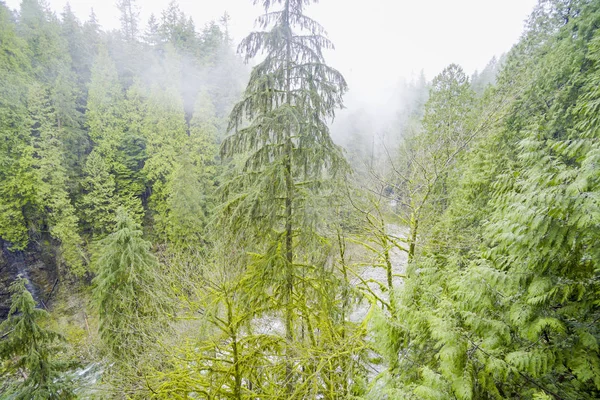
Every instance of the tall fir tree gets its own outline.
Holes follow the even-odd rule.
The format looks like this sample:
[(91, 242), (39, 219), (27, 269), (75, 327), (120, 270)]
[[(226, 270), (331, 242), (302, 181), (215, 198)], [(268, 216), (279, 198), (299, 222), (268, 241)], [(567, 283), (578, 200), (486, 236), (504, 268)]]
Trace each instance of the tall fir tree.
[[(88, 20), (84, 22), (83, 27), (83, 34), (85, 42), (90, 48), (93, 53), (94, 59), (97, 54), (101, 39), (101, 35), (100, 26), (93, 8), (92, 7)], [(91, 64), (90, 66), (90, 78), (91, 76)], [(92, 63), (93, 65), (93, 58)]]
[[(132, 162), (131, 157), (135, 159), (139, 149), (135, 142), (129, 144), (131, 136), (126, 134), (127, 130), (131, 125), (125, 115), (128, 109), (124, 94), (119, 82), (116, 68), (106, 49), (102, 48), (92, 70), (92, 79), (90, 83), (86, 115), (86, 123), (89, 128), (89, 135), (94, 145), (94, 151), (102, 157), (112, 176), (116, 186), (117, 204), (126, 207), (133, 217), (140, 219), (143, 214), (141, 199), (143, 188), (139, 180), (139, 160)], [(95, 231), (102, 228), (94, 227)], [(99, 215), (97, 221), (102, 220)]]
[(28, 283), (26, 279), (19, 276), (10, 286), (12, 304), (7, 319), (0, 324), (0, 331), (3, 335), (0, 344), (0, 355), (5, 362), (3, 372), (22, 375), (23, 380), (15, 379), (14, 383), (8, 387), (8, 393), (4, 393), (8, 398), (21, 400), (66, 399), (76, 399), (72, 385), (64, 376), (65, 371), (73, 367), (73, 363), (58, 360), (56, 354), (59, 350), (58, 342), (64, 341), (63, 337), (57, 333), (47, 329), (41, 325), (42, 320), (48, 317), (48, 311), (37, 309), (35, 301), (26, 287)]
[[(39, 82), (47, 86), (51, 94), (52, 105), (55, 109), (58, 125), (71, 135), (78, 136), (82, 135), (80, 128), (82, 121), (82, 117), (80, 109), (81, 103), (76, 100), (82, 94), (78, 92), (77, 83), (77, 77), (73, 70), (72, 61), (69, 50), (69, 42), (62, 34), (62, 28), (59, 20), (54, 13), (50, 11), (47, 4), (38, 0), (26, 0), (21, 3), (19, 26), (21, 34), (28, 44), (30, 51), (31, 63), (35, 76)], [(72, 138), (73, 141), (82, 140), (79, 138)]]
[(216, 159), (217, 155), (217, 139), (218, 133), (214, 107), (210, 98), (206, 93), (200, 93), (196, 102), (194, 114), (190, 123), (189, 135), (186, 139), (187, 144), (178, 158), (177, 165), (170, 183), (169, 196), (167, 203), (169, 216), (168, 235), (170, 242), (192, 249), (200, 245), (208, 239), (206, 232), (208, 220), (214, 204), (215, 188), (217, 173)]
[(190, 18), (186, 18), (185, 14), (181, 11), (177, 1), (171, 0), (167, 8), (162, 12), (161, 17), (160, 32), (162, 37), (165, 42), (169, 42), (175, 49), (191, 56), (197, 45), (197, 41), (194, 23)]
[[(341, 152), (330, 138), (327, 121), (342, 104), (342, 96), (346, 89), (346, 82), (339, 72), (325, 64), (321, 49), (334, 47), (319, 24), (303, 14), (306, 1), (290, 0), (273, 2), (269, 0), (261, 2), (265, 9), (265, 14), (257, 19), (257, 24), (266, 31), (254, 32), (243, 40), (239, 48), (249, 60), (260, 54), (266, 54), (265, 59), (255, 66), (242, 99), (233, 109), (230, 119), (230, 130), (234, 133), (223, 141), (222, 154), (226, 157), (239, 156), (243, 158), (241, 173), (223, 187), (227, 199), (223, 211), (233, 231), (242, 230), (248, 235), (250, 247), (260, 253), (254, 258), (250, 281), (263, 286), (262, 293), (273, 291), (273, 298), (282, 313), (285, 329), (286, 348), (285, 357), (285, 389), (288, 396), (292, 396), (295, 384), (294, 361), (299, 332), (297, 301), (306, 301), (297, 283), (310, 271), (304, 258), (311, 244), (319, 240), (316, 226), (319, 219), (311, 205), (313, 198), (324, 186), (324, 181), (347, 167)], [(271, 9), (280, 4), (281, 10)]]
[(92, 266), (96, 276), (93, 281), (93, 295), (99, 318), (99, 330), (102, 341), (114, 359), (126, 363), (136, 361), (131, 358), (144, 352), (145, 346), (154, 342), (165, 325), (160, 323), (171, 313), (170, 303), (159, 279), (160, 273), (160, 266), (157, 259), (151, 252), (151, 243), (143, 239), (140, 227), (127, 213), (123, 207), (117, 211), (115, 231), (99, 242)]
[(139, 14), (140, 12), (135, 0), (117, 0), (117, 7), (120, 13), (121, 31), (125, 39), (130, 42), (133, 42), (137, 40), (139, 32)]
[(0, 86), (0, 163), (1, 167), (0, 172), (0, 237), (13, 244), (13, 248), (22, 249), (28, 244), (28, 229), (27, 214), (36, 207), (36, 178), (32, 169), (33, 159), (33, 147), (29, 130), (29, 120), (26, 106), (28, 89), (27, 84), (32, 74), (29, 59), (30, 53), (26, 42), (17, 35), (16, 27), (11, 17), (11, 13), (5, 5), (0, 4), (0, 79), (4, 82)]
[(114, 178), (102, 156), (95, 150), (87, 157), (83, 172), (84, 175), (81, 181), (81, 185), (83, 192), (82, 196), (78, 203), (78, 208), (81, 215), (81, 220), (85, 223), (84, 228), (90, 232), (96, 238), (105, 236), (111, 232), (115, 224), (116, 210), (119, 205)]
[(154, 13), (152, 13), (149, 18), (147, 23), (147, 27), (144, 33), (143, 38), (145, 42), (149, 45), (153, 47), (157, 47), (162, 43), (163, 39), (160, 32), (160, 26), (158, 21)]
[(50, 83), (54, 81), (61, 70), (66, 66), (70, 67), (70, 59), (66, 44), (66, 40), (61, 36), (61, 29), (58, 18), (54, 15), (45, 2), (38, 0), (25, 0), (21, 2), (19, 13), (19, 30), (21, 35), (28, 43), (31, 53), (31, 64), (36, 76), (41, 82)]
[(188, 138), (183, 103), (176, 85), (168, 84), (166, 88), (162, 88), (157, 85), (151, 90), (147, 102), (147, 113), (143, 123), (143, 133), (146, 143), (146, 150), (147, 158), (143, 168), (143, 172), (147, 178), (151, 194), (149, 200), (149, 205), (154, 223), (154, 228), (157, 238), (164, 241), (167, 237), (170, 223), (169, 218), (169, 200), (171, 196), (173, 179)]
[(34, 137), (35, 160), (33, 166), (36, 173), (38, 185), (37, 190), (38, 204), (43, 205), (45, 211), (42, 218), (49, 229), (50, 235), (60, 241), (61, 256), (74, 275), (82, 275), (85, 271), (83, 245), (79, 232), (79, 222), (69, 191), (69, 178), (65, 164), (67, 150), (63, 142), (64, 130), (60, 125), (60, 121), (50, 99), (50, 94), (40, 84), (32, 84), (30, 91), (28, 105), (31, 123), (31, 130)]

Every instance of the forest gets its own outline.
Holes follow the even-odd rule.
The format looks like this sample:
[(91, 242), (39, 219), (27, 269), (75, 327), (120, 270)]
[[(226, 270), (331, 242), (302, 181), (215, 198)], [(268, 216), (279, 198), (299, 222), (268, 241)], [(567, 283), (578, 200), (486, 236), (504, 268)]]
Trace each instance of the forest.
[(325, 30), (310, 14), (319, 7), (316, 0), (257, 0), (256, 29), (237, 44), (229, 34), (229, 14), (200, 28), (173, 0), (161, 13), (140, 22), (141, 1), (117, 0), (121, 29), (102, 30), (94, 12), (82, 23), (68, 5), (58, 14), (43, 0), (23, 0), (15, 11), (0, 2), (0, 399), (259, 399), (438, 400), (502, 399), (569, 400), (600, 398), (600, 1), (590, 0), (538, 0), (516, 45), (470, 77), (460, 65), (450, 64), (429, 81), (423, 75), (404, 86), (405, 103), (396, 111), (391, 140), (375, 146), (371, 124), (355, 114), (331, 127), (349, 89), (345, 77), (324, 59), (334, 47)]

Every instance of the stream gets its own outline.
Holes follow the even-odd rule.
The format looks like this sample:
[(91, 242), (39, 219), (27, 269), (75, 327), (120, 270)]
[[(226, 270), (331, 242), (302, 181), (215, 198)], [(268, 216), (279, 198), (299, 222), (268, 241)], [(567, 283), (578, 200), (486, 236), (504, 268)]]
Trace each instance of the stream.
[[(351, 284), (355, 287), (360, 287), (363, 281), (367, 282), (368, 288), (379, 297), (386, 301), (389, 299), (389, 293), (382, 290), (382, 285), (387, 288), (387, 269), (381, 266), (365, 267), (358, 271), (360, 278), (355, 277), (351, 280)], [(407, 254), (399, 249), (395, 247), (390, 251), (390, 255), (393, 276), (392, 281), (393, 287), (397, 288), (402, 285), (402, 279), (399, 275), (404, 274), (407, 261)], [(372, 305), (367, 298), (363, 298), (356, 308), (349, 316), (349, 320), (356, 323), (363, 321)], [(406, 236), (406, 229), (396, 225), (390, 224), (386, 225), (387, 233), (401, 239)]]

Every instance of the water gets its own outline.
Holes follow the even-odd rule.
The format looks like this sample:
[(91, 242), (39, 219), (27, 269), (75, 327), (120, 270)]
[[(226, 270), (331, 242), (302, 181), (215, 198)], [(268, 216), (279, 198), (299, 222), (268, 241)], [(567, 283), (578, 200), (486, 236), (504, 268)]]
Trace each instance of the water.
[(9, 248), (10, 244), (4, 241), (2, 248), (3, 255), (9, 268), (9, 271), (16, 271), (17, 275), (27, 280), (26, 281), (26, 287), (38, 305), (43, 304), (40, 294), (36, 287), (32, 282), (29, 272), (28, 264), (23, 251), (10, 251)]
[(98, 398), (100, 387), (100, 382), (104, 369), (101, 363), (92, 363), (66, 374), (73, 381), (76, 395), (80, 399), (91, 399)]
[[(387, 288), (387, 272), (386, 268), (378, 266), (368, 266), (363, 268), (356, 272), (359, 277), (355, 276), (349, 280), (351, 285), (360, 290), (362, 285), (364, 290), (364, 281), (372, 292), (385, 301), (389, 299), (389, 292), (382, 290), (382, 286)], [(257, 333), (262, 334), (283, 335), (286, 331), (281, 317), (276, 315), (264, 315), (254, 320), (254, 326)], [(392, 283), (394, 288), (398, 288), (402, 283), (402, 279), (400, 275), (404, 274), (407, 261), (407, 253), (395, 247), (390, 252), (390, 257), (392, 265), (392, 272), (393, 276)], [(352, 322), (358, 323), (362, 322), (371, 308), (371, 304), (368, 299), (364, 298), (348, 316), (348, 320)], [(406, 229), (396, 225), (388, 224), (385, 229), (389, 235), (393, 236), (395, 240), (406, 237), (407, 234)]]
[[(359, 277), (355, 277), (351, 279), (351, 283), (354, 287), (366, 289), (363, 282), (367, 282), (366, 285), (376, 296), (386, 301), (389, 299), (389, 292), (381, 288), (387, 288), (387, 269), (381, 266), (369, 266), (361, 269), (358, 273)], [(407, 261), (407, 253), (395, 247), (390, 250), (390, 258), (392, 266), (392, 284), (395, 289), (402, 285), (402, 276), (405, 272)], [(349, 320), (357, 323), (363, 321), (372, 305), (366, 297), (358, 304), (356, 308), (349, 316)], [(389, 224), (386, 227), (387, 234), (395, 237), (393, 239), (406, 237), (406, 229), (396, 225)]]

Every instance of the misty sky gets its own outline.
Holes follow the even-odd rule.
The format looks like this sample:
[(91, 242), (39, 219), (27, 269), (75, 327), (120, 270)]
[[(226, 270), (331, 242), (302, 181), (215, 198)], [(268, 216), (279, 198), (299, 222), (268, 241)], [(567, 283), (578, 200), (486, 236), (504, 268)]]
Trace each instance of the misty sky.
[[(310, 7), (306, 12), (324, 25), (336, 46), (336, 51), (327, 55), (328, 63), (341, 70), (348, 80), (351, 90), (350, 97), (375, 105), (384, 105), (391, 92), (401, 78), (412, 79), (423, 69), (429, 80), (450, 63), (459, 63), (469, 75), (476, 69), (481, 70), (493, 56), (507, 51), (519, 38), (525, 21), (537, 1), (532, 0), (322, 0), (319, 4)], [(253, 29), (254, 18), (262, 12), (261, 6), (252, 6), (252, 0), (179, 0), (180, 8), (194, 19), (198, 29), (212, 19), (218, 19), (226, 10), (232, 18), (230, 30), (236, 42)], [(118, 11), (113, 0), (71, 0), (71, 7), (81, 20), (86, 20), (92, 7), (104, 29), (115, 29), (119, 28)], [(143, 26), (152, 12), (158, 15), (168, 5), (169, 0), (138, 0)], [(58, 13), (66, 5), (66, 0), (46, 0)], [(8, 7), (17, 8), (21, 0), (5, 0)]]

